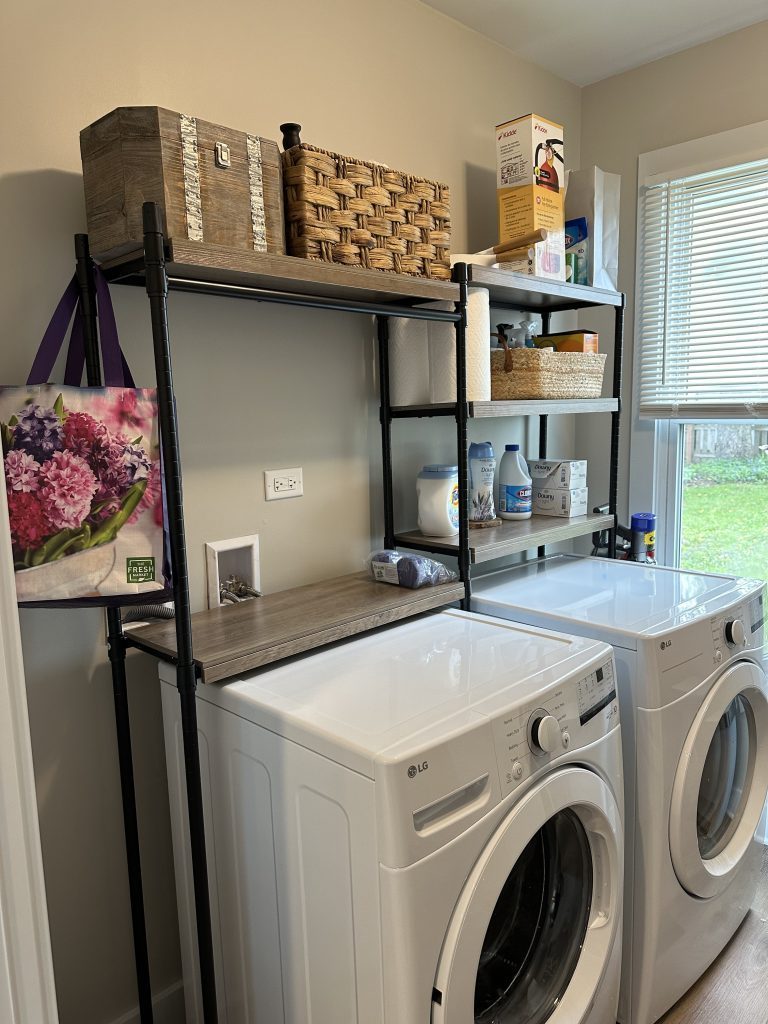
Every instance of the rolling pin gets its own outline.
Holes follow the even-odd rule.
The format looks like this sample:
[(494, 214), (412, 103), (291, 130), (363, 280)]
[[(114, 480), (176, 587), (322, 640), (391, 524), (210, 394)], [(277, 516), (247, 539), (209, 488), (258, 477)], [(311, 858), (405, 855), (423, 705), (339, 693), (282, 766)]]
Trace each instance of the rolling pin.
[(509, 252), (525, 249), (539, 242), (547, 240), (549, 230), (542, 228), (522, 236), (502, 242), (477, 254), (478, 255), (492, 255), (497, 254), (506, 256)]

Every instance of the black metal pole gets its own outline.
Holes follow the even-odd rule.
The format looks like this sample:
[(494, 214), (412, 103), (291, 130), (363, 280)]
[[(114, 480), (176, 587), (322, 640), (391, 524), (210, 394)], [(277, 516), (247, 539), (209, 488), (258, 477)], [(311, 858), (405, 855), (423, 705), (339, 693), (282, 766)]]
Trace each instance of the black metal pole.
[(622, 388), (623, 354), (623, 333), (626, 297), (622, 294), (622, 305), (615, 307), (614, 359), (613, 370), (613, 396), (617, 401), (617, 410), (612, 413), (611, 434), (609, 499), (609, 512), (614, 518), (614, 526), (609, 532), (609, 557), (616, 558), (616, 529), (618, 510), (618, 481), (620, 450), (620, 427)]
[(383, 496), (384, 516), (384, 548), (395, 548), (394, 515), (393, 474), (391, 438), (391, 425), (392, 421), (391, 408), (389, 354), (389, 321), (387, 317), (377, 316), (378, 357), (380, 401), (380, 416), (382, 443)]
[[(111, 664), (116, 732), (121, 790), (136, 976), (141, 1024), (153, 1024), (153, 1013), (144, 903), (129, 711), (125, 666), (126, 650), (120, 608), (108, 608), (107, 612), (109, 660)], [(87, 235), (77, 233), (75, 237), (76, 271), (82, 316), (87, 382), (89, 386), (99, 386), (102, 382), (98, 340), (98, 325), (94, 282)]]
[(453, 279), (459, 285), (459, 299), (455, 306), (456, 312), (460, 314), (460, 319), (455, 323), (456, 343), (456, 375), (457, 383), (456, 406), (457, 442), (459, 490), (459, 519), (458, 562), (460, 578), (464, 584), (465, 596), (461, 606), (466, 610), (470, 609), (471, 593), (471, 576), (470, 569), (468, 504), (469, 496), (468, 473), (468, 422), (466, 348), (468, 287), (467, 265), (463, 263), (459, 263), (454, 266)]
[[(540, 414), (539, 419), (539, 439), (538, 456), (541, 460), (546, 459), (547, 455), (548, 439), (548, 416), (545, 414)], [(550, 332), (551, 314), (549, 310), (542, 312), (542, 334), (546, 335)], [(546, 553), (546, 545), (540, 545), (537, 550), (537, 556), (542, 559)]]
[[(141, 880), (141, 857), (138, 838), (138, 821), (136, 813), (136, 790), (133, 774), (133, 757), (131, 747), (131, 729), (125, 669), (125, 639), (120, 608), (107, 608), (106, 613), (113, 693), (115, 704), (115, 729), (118, 745), (118, 760), (120, 767), (120, 788), (123, 800), (123, 821), (133, 937), (133, 953), (136, 966), (136, 986), (138, 990), (138, 1007), (141, 1024), (153, 1024), (152, 983), (150, 976), (150, 957), (147, 952), (143, 886)], [(98, 349), (98, 324), (93, 273), (87, 234), (75, 234), (76, 270), (82, 315), (86, 378), (89, 388), (101, 385), (101, 365)]]
[(196, 915), (198, 948), (204, 1020), (207, 1024), (216, 1024), (218, 1020), (202, 791), (195, 694), (197, 683), (193, 655), (188, 576), (183, 511), (182, 479), (167, 316), (167, 281), (160, 210), (156, 203), (145, 203), (143, 207), (144, 255), (146, 270), (146, 288), (150, 303), (156, 373), (173, 578), (177, 648), (177, 685), (180, 697), (191, 854)]

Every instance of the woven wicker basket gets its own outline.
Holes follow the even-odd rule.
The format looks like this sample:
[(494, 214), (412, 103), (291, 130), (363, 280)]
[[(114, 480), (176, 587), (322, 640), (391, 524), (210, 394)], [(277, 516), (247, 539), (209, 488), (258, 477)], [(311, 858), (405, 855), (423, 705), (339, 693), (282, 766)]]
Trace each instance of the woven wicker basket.
[(345, 157), (303, 143), (285, 150), (283, 157), (288, 252), (292, 255), (310, 259), (444, 280), (450, 280), (450, 193), (447, 185), (395, 171), (382, 165)]
[(601, 396), (606, 355), (598, 353), (555, 352), (551, 349), (527, 349), (520, 348), (491, 351), (491, 400), (544, 399), (548, 400), (597, 398)]

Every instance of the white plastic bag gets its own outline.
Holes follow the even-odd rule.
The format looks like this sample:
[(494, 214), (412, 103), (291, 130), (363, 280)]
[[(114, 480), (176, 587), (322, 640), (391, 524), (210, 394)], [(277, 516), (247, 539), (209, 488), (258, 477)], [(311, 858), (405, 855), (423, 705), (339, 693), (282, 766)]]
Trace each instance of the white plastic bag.
[(574, 220), (581, 217), (587, 218), (589, 235), (588, 272), (588, 285), (615, 290), (618, 286), (618, 267), (621, 177), (617, 174), (606, 172), (595, 166), (580, 170), (573, 170), (569, 174), (565, 200), (566, 220)]

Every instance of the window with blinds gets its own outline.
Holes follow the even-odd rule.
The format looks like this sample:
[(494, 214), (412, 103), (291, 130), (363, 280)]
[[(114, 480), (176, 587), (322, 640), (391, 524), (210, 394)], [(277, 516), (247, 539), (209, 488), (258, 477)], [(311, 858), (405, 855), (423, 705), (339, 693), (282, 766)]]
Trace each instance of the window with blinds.
[(647, 185), (640, 188), (638, 277), (639, 413), (643, 418), (700, 419), (766, 418), (768, 414), (768, 159)]

